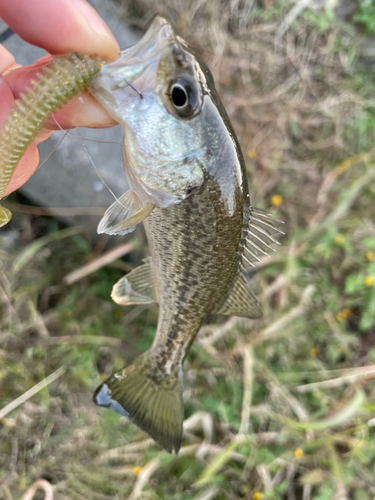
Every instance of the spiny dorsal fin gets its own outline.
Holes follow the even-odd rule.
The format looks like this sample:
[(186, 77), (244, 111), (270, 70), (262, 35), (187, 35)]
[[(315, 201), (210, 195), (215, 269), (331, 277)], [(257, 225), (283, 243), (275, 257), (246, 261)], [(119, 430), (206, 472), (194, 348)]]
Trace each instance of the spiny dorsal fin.
[(283, 222), (272, 217), (270, 213), (250, 206), (249, 215), (249, 222), (243, 254), (243, 263), (246, 269), (246, 263), (254, 268), (254, 262), (261, 262), (261, 256), (268, 256), (268, 250), (277, 251), (271, 246), (273, 243), (280, 245), (279, 241), (273, 235), (281, 235), (285, 234), (277, 227), (278, 224), (282, 224)]
[(149, 303), (153, 303), (155, 300), (152, 264), (152, 259), (149, 257), (143, 260), (145, 263), (138, 267), (122, 278), (115, 284), (112, 290), (111, 297), (117, 304), (124, 305), (128, 305)]
[(224, 303), (222, 305), (217, 311), (217, 313), (232, 316), (236, 316), (252, 318), (254, 319), (262, 316), (262, 312), (261, 307), (247, 283), (244, 277), (241, 273), (238, 273), (231, 288), (228, 293)]
[(132, 191), (130, 190), (125, 193), (108, 208), (105, 213), (98, 226), (97, 232), (100, 234), (105, 233), (110, 235), (114, 235), (118, 234), (123, 235), (132, 232), (137, 224), (143, 221), (152, 211), (155, 205), (151, 204), (147, 204), (138, 210), (139, 203), (137, 195)]
[(183, 425), (182, 378), (182, 370), (180, 366), (176, 373), (159, 377), (154, 373), (149, 360), (149, 352), (148, 350), (131, 363), (108, 378), (96, 391), (94, 395), (94, 401), (97, 405), (109, 408), (126, 417), (147, 433), (162, 447), (170, 453), (179, 451), (182, 439)]

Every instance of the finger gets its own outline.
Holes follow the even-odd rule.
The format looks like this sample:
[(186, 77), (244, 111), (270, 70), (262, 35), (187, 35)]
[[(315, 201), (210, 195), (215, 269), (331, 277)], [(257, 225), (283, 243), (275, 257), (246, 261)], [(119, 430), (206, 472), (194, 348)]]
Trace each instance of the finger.
[[(47, 120), (45, 127), (47, 130), (68, 129), (74, 127), (81, 127), (104, 128), (118, 124), (111, 118), (107, 112), (91, 95), (88, 91), (84, 91), (74, 98), (60, 110), (58, 110), (54, 118)], [(19, 68), (6, 74), (5, 78), (9, 84), (13, 92), (14, 97), (19, 98), (21, 93), (32, 86), (31, 80), (38, 80), (37, 73), (41, 73), (42, 67), (50, 60), (51, 56), (46, 56), (30, 66)]]
[[(32, 143), (27, 150), (20, 162), (3, 196), (7, 195), (22, 185), (33, 174), (37, 167), (39, 159), (38, 151), (35, 143)], [(1, 97), (0, 116), (0, 127), (4, 122), (14, 102), (14, 97), (11, 89), (5, 78), (0, 76), (0, 93)]]
[(4, 72), (15, 64), (15, 60), (12, 54), (8, 51), (1, 45), (0, 46), (0, 74), (3, 74)]
[(21, 38), (34, 45), (41, 47), (53, 54), (81, 51), (90, 54), (96, 54), (109, 57), (111, 59), (116, 59), (119, 49), (118, 44), (105, 23), (91, 6), (84, 0), (5, 0), (0, 3), (0, 16)]
[(87, 90), (85, 90), (75, 97), (66, 105), (54, 115), (51, 119), (47, 120), (45, 127), (48, 130), (68, 129), (77, 127), (106, 128), (114, 126), (118, 124), (108, 113), (95, 99)]

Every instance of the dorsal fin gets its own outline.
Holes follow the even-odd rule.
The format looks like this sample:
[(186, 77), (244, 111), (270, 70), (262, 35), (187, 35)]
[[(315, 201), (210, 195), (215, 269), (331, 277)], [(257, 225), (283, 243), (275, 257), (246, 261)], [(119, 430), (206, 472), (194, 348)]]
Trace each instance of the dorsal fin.
[(258, 318), (262, 316), (262, 311), (260, 305), (246, 281), (243, 275), (239, 272), (237, 275), (231, 288), (227, 294), (225, 301), (217, 311), (218, 314), (224, 314), (230, 316), (236, 316), (252, 318)]
[(270, 213), (250, 206), (249, 213), (249, 220), (244, 249), (242, 257), (242, 263), (246, 269), (249, 266), (254, 267), (254, 262), (261, 262), (261, 256), (268, 256), (268, 250), (277, 251), (270, 245), (275, 244), (280, 245), (279, 241), (273, 235), (281, 235), (285, 234), (277, 227), (278, 224), (282, 224), (283, 222), (272, 217)]
[(111, 297), (117, 304), (126, 305), (153, 303), (155, 299), (152, 265), (152, 259), (149, 257), (144, 260), (144, 264), (140, 265), (118, 281), (114, 286), (112, 290)]

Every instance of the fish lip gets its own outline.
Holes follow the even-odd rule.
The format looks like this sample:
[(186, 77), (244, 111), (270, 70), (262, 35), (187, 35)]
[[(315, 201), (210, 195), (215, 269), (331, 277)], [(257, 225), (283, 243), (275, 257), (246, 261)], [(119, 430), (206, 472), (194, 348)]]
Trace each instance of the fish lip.
[[(104, 65), (99, 74), (92, 83), (92, 87), (96, 89), (105, 88), (109, 88), (113, 91), (125, 86), (139, 77), (144, 71), (148, 67), (154, 62), (158, 61), (165, 45), (176, 39), (176, 36), (170, 23), (163, 16), (156, 16), (148, 29), (141, 39), (136, 43), (120, 51), (118, 59), (115, 61)], [(112, 86), (109, 82), (112, 81)]]

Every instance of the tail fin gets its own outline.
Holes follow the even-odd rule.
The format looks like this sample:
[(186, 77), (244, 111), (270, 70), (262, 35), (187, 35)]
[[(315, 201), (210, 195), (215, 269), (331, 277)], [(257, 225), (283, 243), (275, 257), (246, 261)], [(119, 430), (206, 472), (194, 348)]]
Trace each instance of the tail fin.
[(97, 389), (94, 395), (94, 401), (97, 405), (109, 408), (126, 417), (147, 433), (162, 447), (170, 453), (174, 451), (177, 455), (181, 445), (183, 417), (182, 386), (182, 368), (180, 367), (177, 373), (169, 375), (164, 378), (156, 377), (149, 362), (148, 350), (128, 365), (112, 375)]

